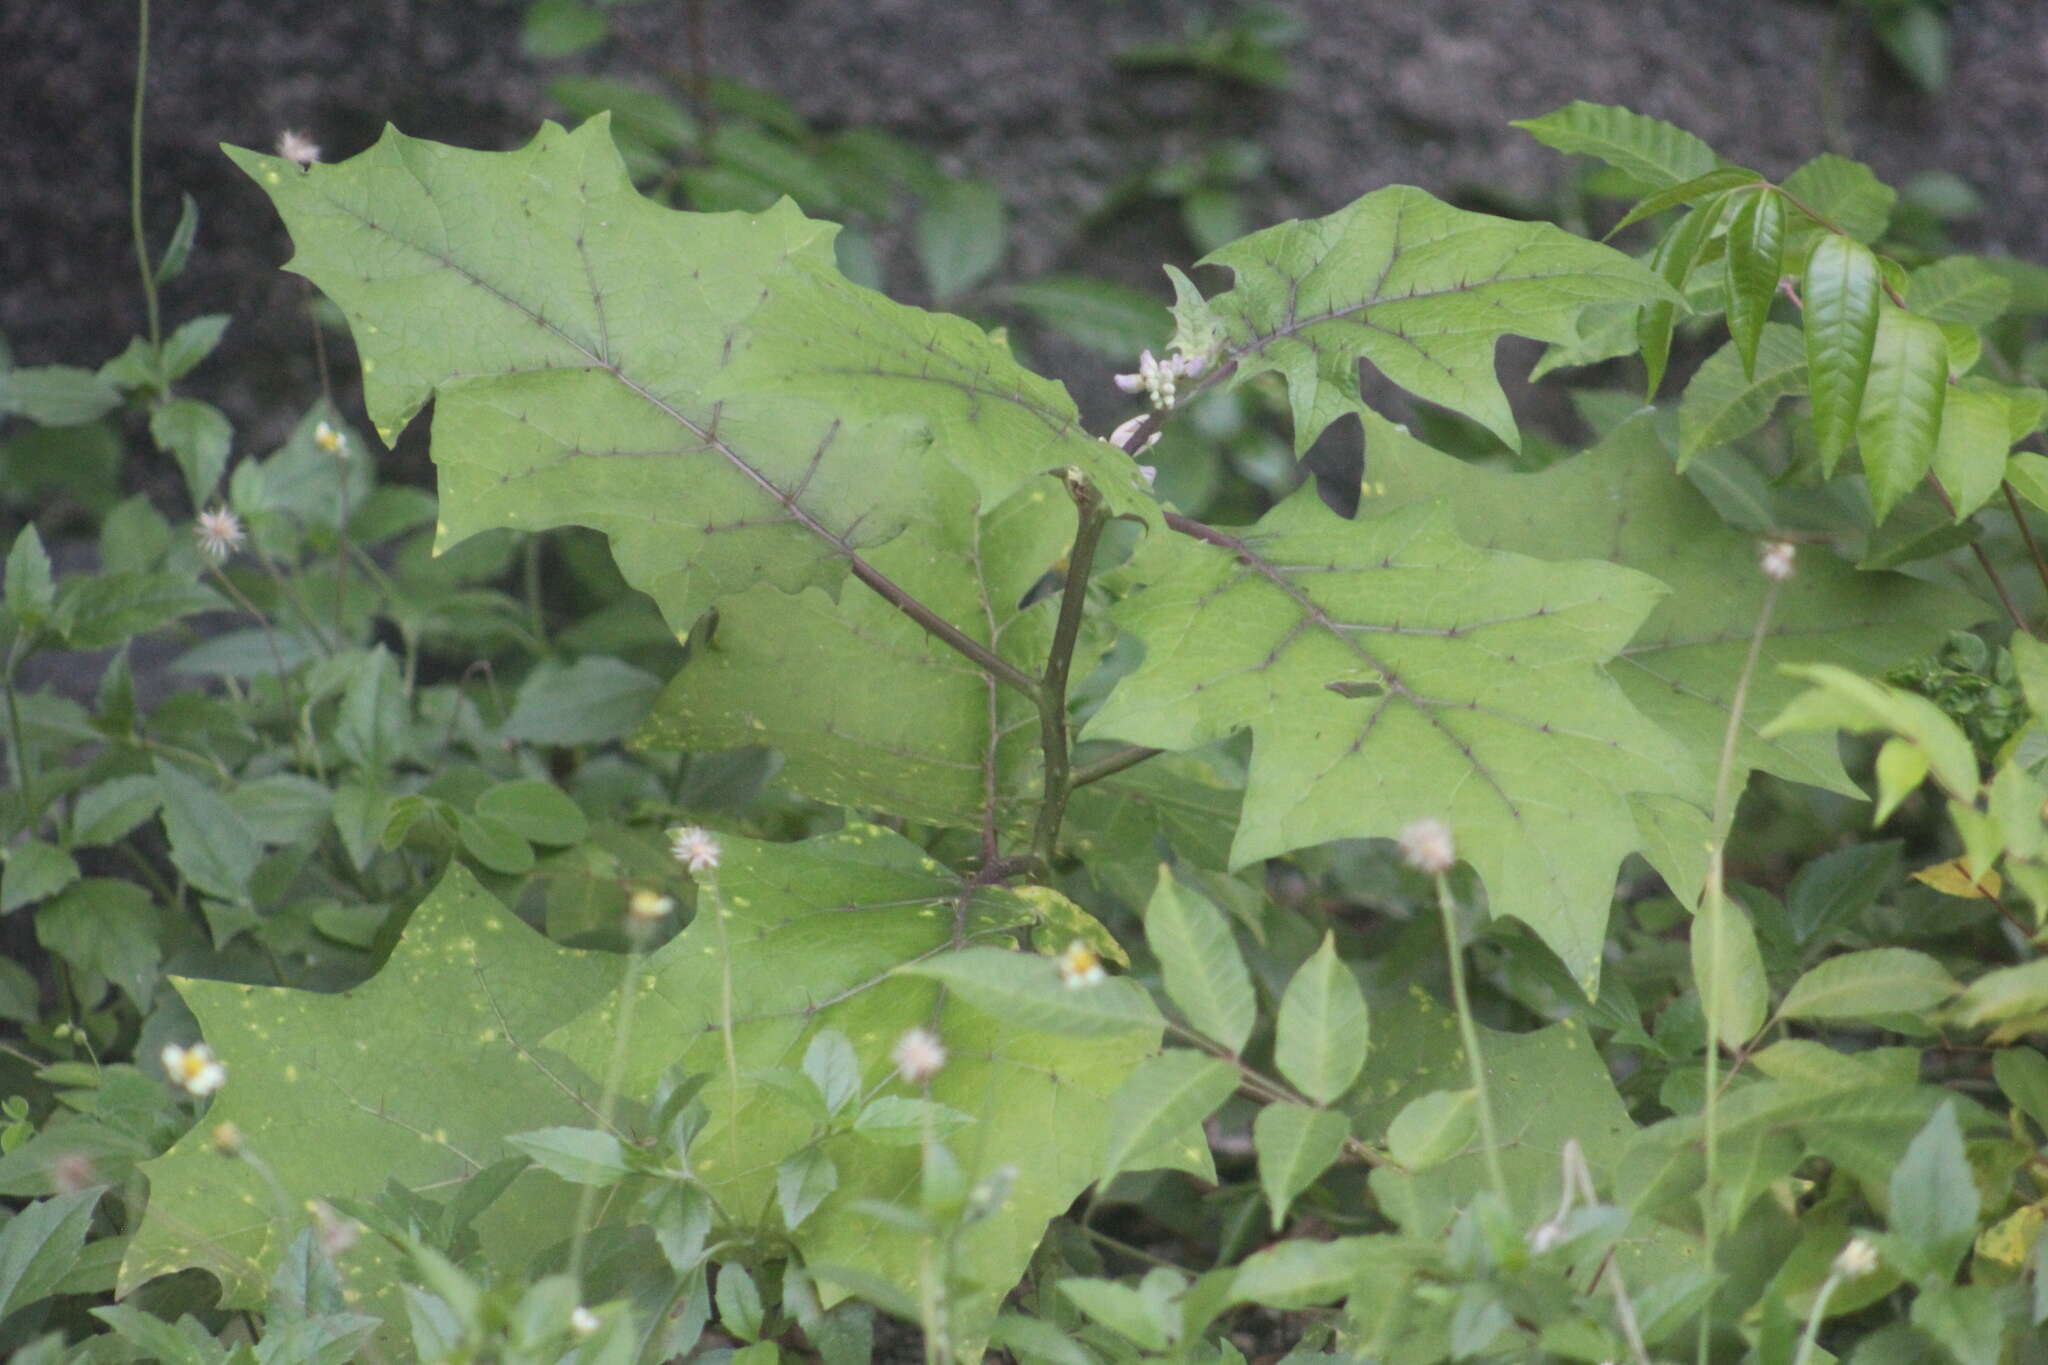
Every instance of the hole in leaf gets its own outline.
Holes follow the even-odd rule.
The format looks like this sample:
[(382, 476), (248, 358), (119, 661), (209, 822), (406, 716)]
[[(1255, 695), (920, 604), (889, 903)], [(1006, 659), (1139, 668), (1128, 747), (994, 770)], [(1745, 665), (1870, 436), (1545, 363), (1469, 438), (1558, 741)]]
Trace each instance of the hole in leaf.
[(1356, 414), (1346, 414), (1323, 431), (1302, 458), (1301, 464), (1315, 479), (1318, 496), (1330, 510), (1347, 520), (1355, 518), (1359, 507), (1366, 463), (1365, 439), (1362, 425)]

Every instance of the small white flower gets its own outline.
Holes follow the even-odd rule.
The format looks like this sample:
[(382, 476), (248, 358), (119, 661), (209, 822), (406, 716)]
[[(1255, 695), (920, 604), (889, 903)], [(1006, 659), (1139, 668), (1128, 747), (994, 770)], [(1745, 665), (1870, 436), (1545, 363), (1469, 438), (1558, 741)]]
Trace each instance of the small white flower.
[(580, 1305), (575, 1308), (570, 1316), (570, 1325), (572, 1333), (579, 1338), (586, 1338), (595, 1333), (600, 1325), (600, 1320), (589, 1308)]
[(1114, 382), (1119, 390), (1126, 394), (1134, 395), (1144, 390), (1145, 385), (1141, 374), (1133, 373), (1114, 375)]
[(161, 1054), (161, 1061), (170, 1080), (191, 1095), (205, 1097), (218, 1091), (226, 1081), (226, 1069), (207, 1044), (200, 1042), (188, 1048), (173, 1044), (165, 1046)]
[(640, 888), (633, 892), (627, 903), (627, 915), (629, 920), (641, 924), (655, 924), (673, 913), (675, 906), (674, 899), (647, 888)]
[(200, 512), (195, 522), (194, 533), (200, 552), (217, 563), (223, 563), (245, 543), (245, 532), (237, 516), (228, 508), (220, 507)]
[[(1121, 449), (1126, 449), (1129, 441), (1149, 418), (1149, 414), (1141, 414), (1121, 424), (1108, 438), (1109, 443)], [(1161, 434), (1155, 430), (1140, 449), (1148, 448), (1159, 440)]]
[(276, 144), (276, 154), (305, 168), (320, 160), (322, 149), (305, 134), (288, 128), (279, 134)]
[(1148, 489), (1156, 484), (1157, 466), (1145, 465), (1138, 465), (1138, 471)]
[(338, 430), (323, 420), (316, 427), (313, 438), (316, 447), (325, 453), (346, 459), (348, 454), (348, 439), (346, 434)]
[(921, 1084), (927, 1081), (944, 1066), (948, 1055), (938, 1036), (924, 1027), (913, 1027), (900, 1036), (891, 1053), (899, 1077), (909, 1084)]
[(671, 851), (676, 860), (685, 863), (691, 873), (700, 873), (719, 866), (721, 854), (720, 844), (709, 831), (697, 826), (684, 826), (671, 831)]
[(1540, 1256), (1556, 1246), (1563, 1239), (1564, 1225), (1562, 1220), (1553, 1218), (1540, 1224), (1529, 1234), (1528, 1243), (1531, 1251)]
[(1862, 1236), (1855, 1236), (1844, 1246), (1832, 1264), (1832, 1273), (1847, 1279), (1859, 1278), (1876, 1271), (1879, 1261), (1877, 1249), (1871, 1240)]
[(1427, 875), (1435, 876), (1449, 871), (1456, 862), (1455, 847), (1451, 831), (1443, 821), (1431, 818), (1413, 822), (1404, 828), (1398, 838), (1401, 857), (1411, 867)]
[(1760, 569), (1768, 579), (1781, 583), (1788, 580), (1793, 575), (1796, 547), (1791, 541), (1774, 540), (1764, 542), (1760, 551)]
[(1208, 364), (1207, 357), (1181, 354), (1176, 356), (1170, 362), (1182, 377), (1193, 379), (1198, 378), (1206, 371)]
[(1093, 986), (1104, 980), (1106, 975), (1099, 955), (1082, 940), (1073, 940), (1057, 960), (1063, 985), (1070, 989), (1078, 989)]

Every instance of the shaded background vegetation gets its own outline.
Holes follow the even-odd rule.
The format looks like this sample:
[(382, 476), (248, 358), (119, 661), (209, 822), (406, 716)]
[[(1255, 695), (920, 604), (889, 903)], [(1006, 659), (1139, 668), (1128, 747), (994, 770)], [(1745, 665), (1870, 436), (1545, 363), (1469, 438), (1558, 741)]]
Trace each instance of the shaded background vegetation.
[[(1158, 264), (1198, 256), (1172, 200), (1129, 192), (1134, 174), (1190, 162), (1239, 140), (1247, 226), (1325, 212), (1382, 183), (1408, 182), (1477, 208), (1572, 218), (1571, 167), (1505, 125), (1576, 99), (1625, 104), (1695, 131), (1733, 159), (1779, 176), (1820, 149), (1854, 154), (1895, 185), (1922, 184), (1957, 248), (2048, 257), (2048, 170), (2032, 132), (2048, 125), (2048, 7), (2031, 0), (1972, 0), (1942, 12), (1924, 0), (1748, 0), (1295, 0), (1269, 8), (1295, 23), (1277, 87), (1182, 63), (1135, 70), (1117, 57), (1243, 13), (1241, 7), (1167, 0), (703, 0), (702, 56), (710, 71), (781, 94), (818, 130), (877, 126), (936, 154), (949, 172), (993, 181), (1013, 214), (1011, 245), (996, 281), (1080, 268), (1166, 296)], [(188, 382), (188, 391), (222, 405), (251, 448), (267, 448), (316, 384), (300, 282), (273, 269), (288, 252), (277, 220), (216, 149), (220, 141), (267, 148), (282, 127), (303, 128), (336, 160), (368, 146), (387, 119), (410, 133), (486, 149), (521, 145), (542, 117), (564, 117), (546, 87), (565, 72), (599, 73), (655, 88), (686, 86), (693, 59), (688, 3), (658, 0), (610, 9), (612, 37), (564, 58), (537, 58), (522, 41), (529, 0), (370, 0), (344, 5), (216, 0), (159, 7), (149, 93), (147, 219), (153, 241), (164, 241), (188, 192), (205, 215), (191, 268), (168, 287), (167, 315), (226, 310), (235, 318), (222, 350)], [(20, 364), (98, 364), (106, 338), (130, 334), (141, 320), (126, 214), (126, 137), (135, 35), (133, 7), (15, 2), (0, 9), (0, 330)], [(1102, 361), (1048, 338), (1033, 353), (1097, 420), (1119, 410)], [(1945, 70), (1910, 70), (1881, 39), (1880, 26), (1910, 7), (1946, 38)], [(889, 279), (891, 291), (923, 303), (915, 276)]]

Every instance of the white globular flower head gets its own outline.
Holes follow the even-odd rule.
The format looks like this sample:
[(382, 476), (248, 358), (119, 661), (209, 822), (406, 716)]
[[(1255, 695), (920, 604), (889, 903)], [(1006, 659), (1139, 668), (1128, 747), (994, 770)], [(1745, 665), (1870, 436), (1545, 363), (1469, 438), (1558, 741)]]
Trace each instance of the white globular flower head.
[(234, 512), (226, 506), (200, 511), (194, 526), (194, 535), (201, 553), (216, 563), (223, 563), (244, 544), (246, 537), (242, 524)]
[(164, 1046), (160, 1059), (171, 1082), (193, 1096), (204, 1097), (213, 1094), (223, 1086), (227, 1077), (226, 1069), (208, 1045), (202, 1042), (188, 1048), (175, 1044)]
[(324, 453), (343, 459), (348, 457), (348, 436), (323, 419), (315, 428), (313, 438), (315, 446)]
[(1442, 820), (1427, 818), (1410, 823), (1399, 833), (1398, 844), (1402, 858), (1411, 868), (1433, 877), (1448, 872), (1457, 861), (1454, 841), (1450, 828)]
[(1787, 581), (1793, 574), (1797, 547), (1792, 542), (1783, 540), (1771, 540), (1763, 543), (1759, 555), (1760, 569), (1767, 578), (1780, 583)]
[(294, 162), (304, 169), (321, 159), (321, 149), (307, 134), (288, 128), (280, 133), (276, 142), (276, 152), (279, 157)]
[(671, 852), (676, 859), (685, 864), (691, 873), (701, 873), (718, 867), (721, 855), (720, 844), (710, 832), (698, 826), (684, 826), (671, 831)]
[(579, 1305), (570, 1314), (570, 1326), (572, 1334), (578, 1338), (586, 1338), (595, 1333), (600, 1325), (597, 1315), (587, 1307)]
[(1073, 940), (1058, 958), (1058, 966), (1063, 985), (1070, 989), (1078, 989), (1096, 985), (1105, 979), (1106, 974), (1099, 954), (1082, 940)]
[(911, 1028), (901, 1035), (890, 1053), (898, 1074), (908, 1084), (922, 1084), (930, 1079), (945, 1065), (948, 1055), (938, 1036), (929, 1029), (920, 1026)]
[(1878, 1267), (1879, 1259), (1876, 1245), (1868, 1238), (1860, 1235), (1851, 1238), (1837, 1255), (1831, 1267), (1833, 1273), (1845, 1279), (1859, 1278), (1875, 1271)]

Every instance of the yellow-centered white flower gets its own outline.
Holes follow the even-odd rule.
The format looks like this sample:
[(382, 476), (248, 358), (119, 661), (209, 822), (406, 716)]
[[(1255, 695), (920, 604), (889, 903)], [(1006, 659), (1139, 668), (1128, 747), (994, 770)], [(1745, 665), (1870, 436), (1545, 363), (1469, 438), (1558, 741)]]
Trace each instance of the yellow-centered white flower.
[(203, 1097), (213, 1094), (223, 1086), (227, 1077), (226, 1069), (208, 1045), (202, 1042), (188, 1048), (175, 1044), (165, 1046), (160, 1056), (165, 1071), (172, 1083), (194, 1096)]
[(1058, 965), (1063, 984), (1070, 989), (1078, 989), (1096, 985), (1105, 979), (1106, 973), (1099, 955), (1089, 945), (1078, 939), (1071, 942), (1058, 959)]

